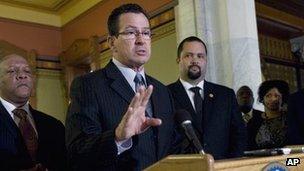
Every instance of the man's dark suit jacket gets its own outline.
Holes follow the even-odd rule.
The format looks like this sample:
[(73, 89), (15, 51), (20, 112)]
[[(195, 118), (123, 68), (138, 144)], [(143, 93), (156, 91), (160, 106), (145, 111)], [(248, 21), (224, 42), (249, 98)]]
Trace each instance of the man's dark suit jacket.
[(255, 139), (258, 131), (263, 122), (262, 114), (263, 112), (258, 110), (252, 109), (252, 118), (250, 119), (246, 125), (247, 129), (247, 149), (245, 150), (255, 150), (259, 149), (256, 143), (256, 141)]
[(287, 138), (288, 144), (297, 145), (304, 144), (304, 90), (301, 90), (293, 94), (289, 97), (288, 107), (287, 122)]
[[(169, 94), (169, 90), (159, 82), (151, 77), (146, 75), (146, 80), (148, 85), (153, 85), (154, 89), (150, 99), (152, 104), (153, 112), (154, 117), (162, 119), (162, 125), (148, 129), (153, 129), (156, 151), (152, 151), (150, 146), (145, 147), (151, 154), (155, 154), (157, 160), (152, 160), (140, 152), (136, 152), (132, 149), (138, 147), (137, 141), (138, 135), (132, 137), (133, 146), (128, 150), (119, 155), (115, 140), (115, 129), (118, 125), (127, 109), (131, 100), (135, 94), (133, 90), (115, 64), (111, 60), (106, 67), (102, 69), (77, 78), (73, 82), (71, 88), (71, 103), (69, 107), (66, 123), (66, 136), (68, 152), (68, 157), (74, 170), (128, 170), (141, 169), (148, 166), (140, 166), (143, 168), (138, 168), (143, 162), (148, 160), (148, 165), (152, 164), (158, 160), (166, 156), (170, 147), (171, 138), (174, 130), (173, 125), (173, 104), (172, 99)], [(141, 134), (146, 134), (147, 131)]]
[[(220, 159), (232, 157), (237, 157), (242, 155), (246, 145), (246, 130), (239, 110), (234, 92), (232, 89), (205, 81), (204, 84), (204, 112), (202, 118), (202, 128), (196, 128), (196, 131), (201, 142), (202, 146), (206, 153), (212, 154), (215, 159)], [(176, 110), (183, 109), (187, 110), (193, 117), (195, 115), (195, 111), (185, 90), (181, 82), (178, 79), (178, 81), (169, 85), (168, 86), (171, 91), (174, 101)], [(180, 146), (182, 152), (189, 153), (193, 153), (193, 151), (186, 149), (189, 144), (182, 143), (178, 146)], [(181, 140), (185, 141), (185, 138), (181, 136)], [(194, 125), (196, 121), (192, 121)]]
[[(40, 163), (51, 171), (54, 170), (66, 170), (66, 162), (65, 133), (65, 129), (62, 123), (58, 120), (50, 116), (38, 111), (33, 109), (30, 106), (30, 111), (33, 117), (38, 135), (38, 141), (37, 162)], [(20, 170), (27, 169), (33, 167), (33, 164), (28, 153), (22, 136), (20, 130), (4, 107), (0, 101), (0, 170)]]

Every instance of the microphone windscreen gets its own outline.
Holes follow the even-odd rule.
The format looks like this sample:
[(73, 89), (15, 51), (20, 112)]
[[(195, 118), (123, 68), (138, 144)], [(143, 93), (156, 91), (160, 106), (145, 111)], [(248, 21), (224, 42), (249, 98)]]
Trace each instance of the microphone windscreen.
[(179, 125), (183, 123), (184, 121), (188, 120), (192, 121), (192, 118), (189, 112), (183, 109), (179, 109), (181, 110), (177, 110), (175, 113), (175, 120)]

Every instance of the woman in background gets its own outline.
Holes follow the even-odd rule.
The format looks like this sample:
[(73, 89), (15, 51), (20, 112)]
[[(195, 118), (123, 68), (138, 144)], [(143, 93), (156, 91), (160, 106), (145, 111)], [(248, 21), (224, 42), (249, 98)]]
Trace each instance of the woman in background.
[(263, 82), (260, 86), (258, 90), (258, 98), (259, 102), (263, 103), (266, 112), (259, 113), (254, 116), (247, 125), (248, 132), (249, 150), (261, 149), (268, 148), (276, 148), (284, 146), (286, 143), (286, 133), (287, 129), (286, 118), (287, 113), (286, 108), (287, 101), (289, 94), (289, 89), (288, 85), (285, 81), (279, 80), (269, 80)]

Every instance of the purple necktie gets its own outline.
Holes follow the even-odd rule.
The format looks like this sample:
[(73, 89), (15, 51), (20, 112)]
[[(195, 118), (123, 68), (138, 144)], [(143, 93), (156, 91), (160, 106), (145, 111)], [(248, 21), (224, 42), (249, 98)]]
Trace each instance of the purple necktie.
[(23, 137), (25, 144), (30, 155), (33, 161), (37, 160), (36, 159), (36, 154), (38, 147), (38, 139), (35, 131), (32, 125), (28, 119), (27, 116), (28, 113), (23, 109), (18, 109), (18, 108), (12, 111), (20, 120), (18, 126)]

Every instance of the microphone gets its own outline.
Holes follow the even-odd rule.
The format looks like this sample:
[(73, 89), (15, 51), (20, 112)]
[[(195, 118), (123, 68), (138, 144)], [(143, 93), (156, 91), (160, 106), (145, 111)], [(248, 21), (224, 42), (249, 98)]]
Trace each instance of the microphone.
[(304, 145), (289, 145), (283, 148), (285, 149), (289, 149), (290, 150), (290, 154), (297, 153), (304, 153)]
[(195, 133), (191, 122), (192, 119), (191, 116), (187, 110), (181, 109), (182, 110), (177, 110), (175, 114), (175, 121), (183, 128), (184, 132), (189, 140), (196, 149), (200, 154), (205, 154), (205, 153), (198, 138)]
[(247, 156), (265, 156), (280, 155), (285, 154), (283, 155), (298, 153), (304, 153), (304, 146), (286, 146), (288, 147), (279, 148), (263, 149), (248, 151), (244, 151), (244, 155)]

